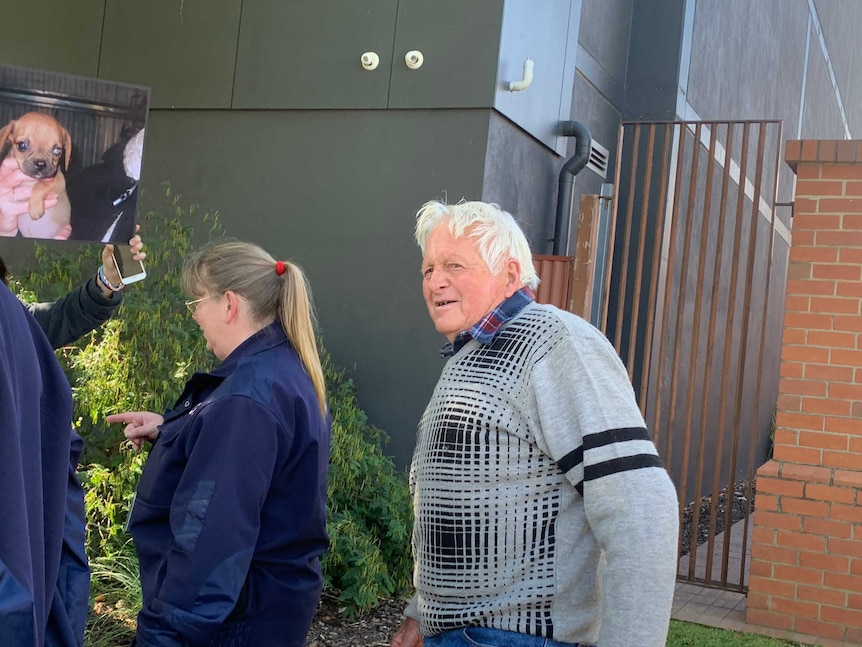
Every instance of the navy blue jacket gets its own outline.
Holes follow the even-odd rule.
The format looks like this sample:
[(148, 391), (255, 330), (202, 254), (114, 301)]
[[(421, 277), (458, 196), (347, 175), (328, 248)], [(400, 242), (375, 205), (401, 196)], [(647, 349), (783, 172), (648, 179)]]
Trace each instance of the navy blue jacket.
[(0, 493), (0, 604), (0, 645), (68, 647), (81, 644), (89, 584), (83, 548), (83, 499), (70, 462), (77, 463), (77, 456), (72, 455), (72, 407), (71, 390), (47, 339), (35, 320), (5, 285), (0, 285)]
[(137, 647), (193, 645), (269, 646), (302, 647), (323, 587), (319, 558), (329, 545), (325, 530), (330, 421), (321, 415), (313, 386), (278, 322), (251, 336), (211, 373), (194, 373), (173, 409), (166, 414), (139, 483), (129, 525), (139, 559), (144, 606), (138, 617)]
[(52, 302), (29, 304), (28, 308), (44, 331), (52, 345), (55, 349), (73, 342), (106, 322), (122, 302), (122, 292), (115, 292), (109, 297), (104, 296), (95, 277), (72, 289), (69, 294)]

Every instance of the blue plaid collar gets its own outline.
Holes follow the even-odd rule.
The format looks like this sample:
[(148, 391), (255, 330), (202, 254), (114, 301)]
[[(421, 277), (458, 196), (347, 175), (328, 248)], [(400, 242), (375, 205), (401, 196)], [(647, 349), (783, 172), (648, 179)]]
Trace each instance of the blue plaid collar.
[(482, 344), (489, 345), (502, 326), (516, 315), (525, 307), (534, 301), (534, 295), (529, 288), (523, 287), (510, 297), (506, 299), (468, 330), (459, 332), (453, 342), (448, 342), (441, 347), (440, 351), (443, 358), (450, 357), (460, 350), (471, 338)]

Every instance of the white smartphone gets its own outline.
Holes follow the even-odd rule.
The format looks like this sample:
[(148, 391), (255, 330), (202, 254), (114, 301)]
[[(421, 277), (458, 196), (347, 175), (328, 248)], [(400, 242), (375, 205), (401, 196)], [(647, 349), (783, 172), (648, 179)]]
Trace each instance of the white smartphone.
[(142, 262), (134, 259), (129, 245), (115, 244), (112, 256), (116, 268), (124, 285), (127, 285), (144, 279), (147, 275), (146, 271)]

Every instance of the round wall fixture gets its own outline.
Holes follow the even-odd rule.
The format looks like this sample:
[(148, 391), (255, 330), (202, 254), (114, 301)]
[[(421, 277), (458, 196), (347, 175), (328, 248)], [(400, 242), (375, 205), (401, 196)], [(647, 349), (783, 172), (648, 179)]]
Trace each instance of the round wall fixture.
[(417, 69), (421, 67), (424, 61), (424, 57), (421, 51), (415, 50), (411, 50), (406, 53), (405, 58), (405, 62), (408, 68), (413, 70)]

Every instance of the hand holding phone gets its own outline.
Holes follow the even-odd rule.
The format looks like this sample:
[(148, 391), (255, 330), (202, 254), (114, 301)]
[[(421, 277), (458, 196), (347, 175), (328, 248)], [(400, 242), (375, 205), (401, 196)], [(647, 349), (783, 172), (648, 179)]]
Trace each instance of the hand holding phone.
[(126, 285), (145, 279), (147, 274), (142, 261), (135, 260), (134, 256), (129, 245), (115, 244), (112, 256), (113, 262), (123, 284)]

